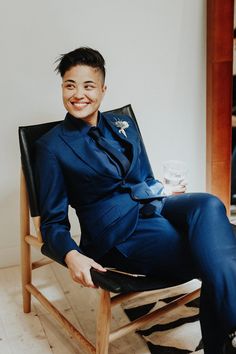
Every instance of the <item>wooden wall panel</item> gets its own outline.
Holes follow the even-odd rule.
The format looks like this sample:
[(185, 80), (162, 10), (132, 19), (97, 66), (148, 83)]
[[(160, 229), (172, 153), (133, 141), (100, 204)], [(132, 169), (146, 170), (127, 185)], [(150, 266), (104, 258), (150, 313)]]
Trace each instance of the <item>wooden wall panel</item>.
[(230, 201), (231, 147), (231, 116), (232, 104), (231, 100), (232, 92), (232, 73), (233, 51), (233, 26), (234, 0), (208, 0), (207, 3), (207, 190), (216, 195), (221, 199), (229, 210)]

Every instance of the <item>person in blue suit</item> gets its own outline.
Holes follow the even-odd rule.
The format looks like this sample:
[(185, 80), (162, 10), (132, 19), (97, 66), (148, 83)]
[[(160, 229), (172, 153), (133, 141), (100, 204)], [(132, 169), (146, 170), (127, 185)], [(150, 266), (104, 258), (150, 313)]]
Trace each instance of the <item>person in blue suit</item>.
[[(67, 112), (65, 120), (40, 138), (36, 143), (36, 160), (35, 173), (38, 187), (41, 219), (41, 230), (44, 242), (43, 251), (69, 268), (73, 280), (85, 286), (94, 287), (90, 273), (91, 267), (103, 272), (108, 265), (126, 271), (185, 281), (198, 277), (202, 279), (202, 286), (200, 304), (200, 318), (205, 354), (235, 353), (236, 332), (236, 240), (222, 203), (217, 197), (206, 193), (186, 193), (179, 195), (166, 196), (161, 182), (154, 178), (138, 129), (134, 121), (128, 116), (100, 112), (99, 107), (106, 91), (105, 78), (105, 63), (101, 54), (94, 49), (82, 47), (61, 56), (57, 70), (61, 74), (63, 102)], [(81, 241), (79, 246), (71, 237), (68, 210), (69, 205), (76, 210), (81, 229)]]

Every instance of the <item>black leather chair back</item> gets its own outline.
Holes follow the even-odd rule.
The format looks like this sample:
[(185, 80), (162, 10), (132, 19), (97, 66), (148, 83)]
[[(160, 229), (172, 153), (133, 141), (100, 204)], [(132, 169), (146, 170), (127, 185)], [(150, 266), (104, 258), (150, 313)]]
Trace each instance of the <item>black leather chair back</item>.
[(34, 175), (35, 148), (34, 144), (36, 140), (37, 140), (43, 135), (62, 121), (56, 121), (52, 122), (34, 125), (22, 126), (18, 128), (20, 149), (21, 153), (21, 162), (23, 171), (26, 181), (27, 188), (29, 201), (30, 211), (32, 217), (38, 216), (40, 215), (37, 197)]
[[(44, 134), (54, 127), (63, 121), (55, 121), (47, 123), (40, 124), (27, 126), (23, 126), (19, 127), (19, 140), (20, 146), (22, 167), (26, 181), (29, 199), (30, 211), (32, 217), (40, 216), (37, 194), (34, 177), (34, 171), (35, 151), (34, 142), (38, 139)], [(132, 108), (130, 104), (116, 109), (103, 112), (106, 113), (115, 113), (129, 116), (133, 118), (138, 128), (136, 119)]]

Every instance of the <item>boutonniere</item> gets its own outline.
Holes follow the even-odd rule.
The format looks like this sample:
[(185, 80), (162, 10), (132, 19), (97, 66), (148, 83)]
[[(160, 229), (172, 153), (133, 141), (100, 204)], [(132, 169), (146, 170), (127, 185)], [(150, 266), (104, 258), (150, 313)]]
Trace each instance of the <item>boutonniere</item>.
[(126, 121), (116, 120), (114, 123), (114, 124), (118, 129), (119, 127), (119, 133), (122, 133), (127, 139), (127, 133), (126, 135), (125, 128), (126, 130), (129, 126), (129, 123)]

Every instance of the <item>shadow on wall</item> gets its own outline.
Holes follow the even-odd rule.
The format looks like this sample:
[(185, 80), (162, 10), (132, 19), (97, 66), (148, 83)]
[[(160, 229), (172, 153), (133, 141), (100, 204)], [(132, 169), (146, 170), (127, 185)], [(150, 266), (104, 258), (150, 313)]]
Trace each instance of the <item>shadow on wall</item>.
[[(5, 267), (12, 266), (20, 264), (20, 172), (18, 177), (17, 175), (18, 186), (10, 191), (12, 192), (2, 197), (0, 201), (0, 219), (1, 231), (0, 254), (0, 268)], [(76, 242), (79, 243), (80, 230), (80, 226), (76, 215), (75, 214), (74, 210), (70, 208), (69, 211), (69, 215), (71, 226), (71, 234), (76, 238)], [(32, 257), (33, 261), (37, 260), (44, 257), (39, 250), (32, 249)], [(34, 226), (31, 221), (31, 232), (34, 236), (35, 233)]]
[(19, 186), (17, 186), (9, 193), (2, 197), (0, 201), (0, 214), (1, 232), (0, 255), (0, 267), (4, 267), (19, 264), (19, 256), (20, 252), (19, 248), (20, 240), (20, 232), (19, 209)]

